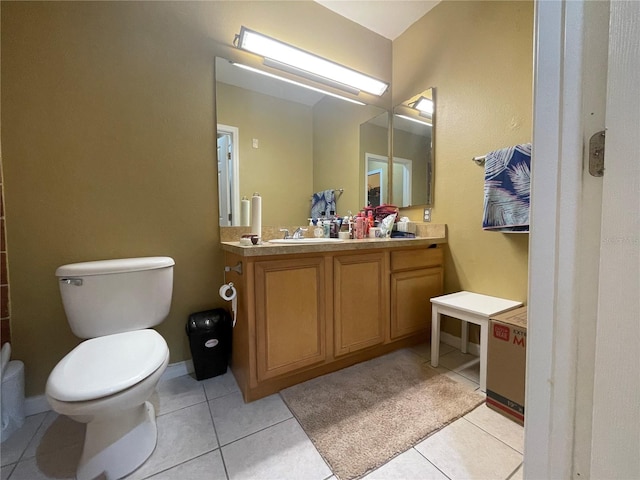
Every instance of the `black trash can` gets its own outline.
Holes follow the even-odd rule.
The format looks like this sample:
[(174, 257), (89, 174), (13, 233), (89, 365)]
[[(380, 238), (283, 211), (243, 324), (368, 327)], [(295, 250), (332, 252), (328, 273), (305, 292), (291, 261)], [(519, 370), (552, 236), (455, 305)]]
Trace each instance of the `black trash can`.
[(201, 380), (224, 374), (226, 372), (231, 353), (232, 339), (232, 323), (230, 315), (225, 309), (220, 308), (194, 313), (190, 315), (186, 326), (186, 330), (189, 341), (197, 380)]

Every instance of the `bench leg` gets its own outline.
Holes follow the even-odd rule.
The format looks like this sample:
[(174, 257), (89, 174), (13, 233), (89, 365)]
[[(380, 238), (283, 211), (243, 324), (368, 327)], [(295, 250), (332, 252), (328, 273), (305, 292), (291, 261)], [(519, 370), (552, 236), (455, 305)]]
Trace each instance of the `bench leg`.
[(432, 305), (432, 323), (431, 346), (431, 366), (435, 368), (438, 366), (439, 360), (440, 326), (441, 322), (441, 316), (436, 305)]
[(463, 320), (461, 320), (461, 352), (463, 353), (467, 353), (468, 351), (468, 322)]
[(481, 327), (480, 336), (480, 389), (484, 392), (486, 392), (487, 359), (488, 345), (488, 321), (484, 321), (480, 326)]

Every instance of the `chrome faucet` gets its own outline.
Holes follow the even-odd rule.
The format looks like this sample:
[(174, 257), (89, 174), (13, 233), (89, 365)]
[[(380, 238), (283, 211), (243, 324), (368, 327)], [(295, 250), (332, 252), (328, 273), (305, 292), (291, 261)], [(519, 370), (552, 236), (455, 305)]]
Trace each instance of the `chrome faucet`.
[(284, 232), (284, 236), (283, 239), (289, 239), (293, 237), (290, 234), (288, 229), (284, 228), (280, 228), (279, 230), (280, 232)]
[(304, 231), (305, 233), (308, 229), (300, 227), (298, 227), (294, 232), (292, 238), (295, 239), (300, 239), (304, 238)]

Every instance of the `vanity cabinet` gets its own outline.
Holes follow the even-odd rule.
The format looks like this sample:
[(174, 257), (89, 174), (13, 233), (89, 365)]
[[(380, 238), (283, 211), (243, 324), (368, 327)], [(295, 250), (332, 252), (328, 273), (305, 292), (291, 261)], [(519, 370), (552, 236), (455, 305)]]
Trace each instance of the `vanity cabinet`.
[(257, 358), (257, 376), (259, 381), (275, 377), (324, 361), (326, 354), (325, 332), (326, 328), (325, 295), (325, 260), (321, 255), (302, 258), (255, 262), (255, 323)]
[(443, 260), (442, 249), (431, 249), (391, 251), (391, 324), (390, 335), (392, 340), (416, 333), (429, 333), (431, 326), (431, 308), (430, 299), (443, 294)]
[(303, 381), (430, 339), (430, 297), (442, 294), (443, 284), (442, 247), (430, 248), (423, 243), (400, 243), (401, 247), (385, 246), (392, 242), (372, 242), (373, 247), (363, 248), (367, 243), (356, 241), (337, 247), (297, 252), (291, 247), (277, 248), (266, 246), (244, 251), (239, 249), (225, 250), (225, 264), (232, 267), (242, 263), (242, 273), (232, 270), (226, 273), (226, 281), (232, 281), (236, 287), (238, 298), (237, 323), (234, 329), (231, 368), (246, 401), (252, 401)]
[(385, 271), (385, 254), (381, 251), (373, 253), (334, 256), (333, 264), (334, 276), (333, 280), (334, 302), (334, 352), (336, 357), (354, 352), (369, 347), (383, 343), (385, 339), (386, 326), (388, 322), (388, 289)]

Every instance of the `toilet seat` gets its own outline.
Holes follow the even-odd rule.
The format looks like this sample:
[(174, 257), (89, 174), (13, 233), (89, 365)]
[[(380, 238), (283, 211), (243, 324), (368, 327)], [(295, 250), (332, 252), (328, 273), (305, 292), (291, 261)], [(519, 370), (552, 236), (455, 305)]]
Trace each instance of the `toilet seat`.
[(159, 368), (167, 358), (168, 347), (163, 337), (154, 330), (145, 329), (93, 338), (81, 343), (61, 360), (53, 370), (47, 382), (46, 391), (48, 395), (55, 399), (68, 402), (93, 400), (118, 393), (142, 381)]

